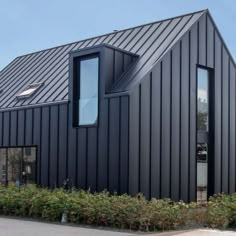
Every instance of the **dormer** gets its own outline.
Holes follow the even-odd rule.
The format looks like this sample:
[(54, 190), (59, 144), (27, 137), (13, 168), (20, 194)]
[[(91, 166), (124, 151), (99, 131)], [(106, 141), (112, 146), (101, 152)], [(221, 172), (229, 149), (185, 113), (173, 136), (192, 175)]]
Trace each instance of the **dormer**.
[(99, 115), (99, 104), (104, 99), (104, 95), (110, 90), (113, 84), (119, 80), (129, 69), (133, 65), (139, 56), (130, 52), (105, 44), (100, 45), (75, 51), (70, 53), (69, 98), (73, 115), (73, 119), (72, 123), (74, 127), (83, 126), (97, 126)]

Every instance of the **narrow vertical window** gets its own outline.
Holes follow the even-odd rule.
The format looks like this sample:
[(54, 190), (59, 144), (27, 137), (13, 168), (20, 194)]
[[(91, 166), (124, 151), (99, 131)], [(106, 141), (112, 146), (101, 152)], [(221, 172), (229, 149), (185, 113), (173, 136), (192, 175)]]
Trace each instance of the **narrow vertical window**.
[(7, 163), (7, 149), (3, 148), (1, 148), (0, 151), (0, 185), (5, 185), (7, 182), (7, 171), (6, 169), (7, 165), (6, 161)]
[(97, 123), (98, 115), (98, 90), (99, 68), (99, 57), (96, 56), (92, 57), (80, 58), (79, 63), (79, 76), (77, 77), (80, 81), (77, 81), (77, 97), (78, 101), (77, 106), (77, 123), (79, 126), (94, 125)]
[(207, 201), (207, 193), (208, 177), (207, 179), (208, 173), (208, 146), (205, 142), (205, 144), (198, 144), (197, 147), (197, 201), (199, 202), (203, 202)]
[(198, 91), (197, 89), (198, 113), (197, 112), (198, 117), (197, 118), (198, 130), (207, 131), (208, 131), (208, 123), (209, 119), (208, 116), (208, 99), (208, 86), (209, 82), (208, 80), (209, 74), (208, 70), (200, 68), (198, 68)]
[(197, 155), (197, 201), (202, 202), (207, 201), (208, 191), (208, 159), (209, 153), (208, 155), (209, 137), (209, 72), (207, 69), (199, 68), (197, 70), (197, 130), (198, 134)]

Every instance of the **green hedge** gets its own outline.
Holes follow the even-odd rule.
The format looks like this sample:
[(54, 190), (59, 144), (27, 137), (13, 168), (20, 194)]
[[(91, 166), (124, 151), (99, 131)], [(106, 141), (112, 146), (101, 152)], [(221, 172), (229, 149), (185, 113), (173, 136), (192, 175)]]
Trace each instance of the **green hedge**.
[(225, 194), (217, 194), (210, 198), (209, 202), (208, 203), (208, 213), (207, 218), (209, 226), (215, 228), (226, 228), (230, 227), (231, 228), (235, 228), (236, 226), (236, 194), (227, 195)]
[(151, 201), (147, 201), (141, 194), (134, 197), (126, 195), (112, 195), (107, 192), (95, 193), (74, 190), (69, 192), (59, 189), (50, 190), (33, 186), (26, 186), (19, 189), (12, 186), (6, 187), (0, 187), (0, 214), (5, 215), (21, 216), (42, 219), (50, 221), (60, 221), (63, 213), (67, 213), (68, 222), (79, 224), (87, 224), (101, 226), (105, 226), (138, 230), (167, 230), (181, 228), (191, 225), (206, 225), (219, 228), (226, 227), (236, 227), (236, 195), (217, 195), (211, 198), (207, 206), (203, 207), (198, 206), (196, 203), (186, 204), (182, 202), (173, 202), (167, 199), (161, 200), (152, 199)]

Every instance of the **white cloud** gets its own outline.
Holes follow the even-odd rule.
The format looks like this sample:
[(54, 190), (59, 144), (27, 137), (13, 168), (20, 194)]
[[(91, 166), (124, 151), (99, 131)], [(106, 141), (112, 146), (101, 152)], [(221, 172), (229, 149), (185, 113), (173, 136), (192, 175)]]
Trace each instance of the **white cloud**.
[(206, 90), (202, 89), (198, 89), (198, 98), (202, 98), (200, 99), (206, 102), (208, 102), (207, 94)]

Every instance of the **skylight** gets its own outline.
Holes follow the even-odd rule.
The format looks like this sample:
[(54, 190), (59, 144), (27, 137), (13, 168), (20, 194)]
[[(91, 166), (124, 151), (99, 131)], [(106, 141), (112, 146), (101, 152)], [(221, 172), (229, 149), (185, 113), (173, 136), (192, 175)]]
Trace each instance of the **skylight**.
[(43, 83), (38, 83), (36, 84), (31, 84), (29, 85), (22, 91), (16, 96), (19, 98), (23, 98), (32, 96), (34, 92), (35, 93), (37, 91), (42, 84)]

